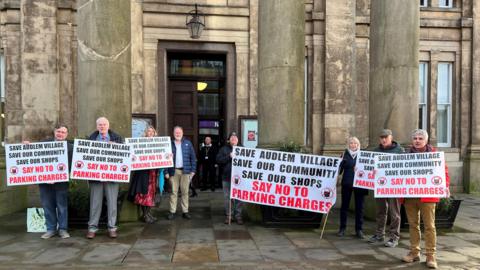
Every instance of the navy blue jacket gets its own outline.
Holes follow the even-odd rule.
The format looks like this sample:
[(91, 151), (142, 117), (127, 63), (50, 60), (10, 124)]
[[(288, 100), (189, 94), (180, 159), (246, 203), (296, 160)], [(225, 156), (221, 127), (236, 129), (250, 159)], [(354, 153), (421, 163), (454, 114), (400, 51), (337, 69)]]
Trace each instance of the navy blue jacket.
[[(118, 134), (114, 132), (109, 129), (108, 132), (110, 140), (110, 141), (118, 143), (124, 143), (124, 139)], [(94, 132), (88, 137), (88, 140), (96, 141), (98, 134), (99, 136), (99, 132), (98, 130)], [(100, 182), (102, 181), (90, 180), (92, 182)]]
[(348, 150), (345, 150), (342, 159), (340, 166), (340, 173), (344, 172), (343, 173), (342, 181), (342, 185), (353, 186), (354, 174), (355, 176), (354, 167), (355, 167), (357, 158), (353, 159)]
[[(191, 142), (187, 139), (183, 138), (181, 142), (182, 155), (183, 161), (183, 171), (182, 169), (183, 174), (189, 174), (193, 172), (195, 173), (196, 171), (196, 158), (195, 151)], [(168, 174), (172, 177), (175, 173), (176, 152), (176, 148), (174, 140), (171, 141), (172, 148), (174, 167), (169, 168), (168, 170)]]

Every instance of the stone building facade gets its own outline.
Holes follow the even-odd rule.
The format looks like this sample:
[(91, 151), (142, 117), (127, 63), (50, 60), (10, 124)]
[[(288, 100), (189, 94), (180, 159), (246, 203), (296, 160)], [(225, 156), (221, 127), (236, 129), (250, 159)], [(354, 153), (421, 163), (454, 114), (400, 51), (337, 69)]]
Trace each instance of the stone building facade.
[[(95, 127), (92, 118), (103, 114), (112, 119), (112, 127), (117, 126), (128, 137), (130, 122), (116, 116), (126, 114), (139, 119), (151, 119), (161, 134), (169, 135), (172, 125), (190, 123), (192, 127), (185, 131), (199, 144), (203, 135), (213, 131), (219, 138), (241, 127), (240, 119), (255, 119), (263, 108), (259, 98), (279, 101), (278, 110), (282, 109), (282, 100), (275, 94), (269, 96), (268, 91), (259, 92), (262, 62), (270, 60), (259, 54), (259, 41), (268, 43), (278, 32), (287, 31), (288, 26), (273, 28), (261, 11), (262, 0), (122, 0), (122, 10), (129, 9), (130, 28), (96, 28), (100, 40), (128, 40), (120, 46), (111, 46), (106, 50), (92, 48), (92, 17), (86, 16), (98, 8), (99, 0), (0, 0), (0, 34), (3, 124), (2, 134), (7, 142), (18, 142), (25, 139), (38, 140), (49, 136), (54, 125), (61, 122), (71, 127), (71, 137), (83, 137)], [(302, 6), (304, 10), (304, 39), (298, 37), (293, 43), (304, 47), (302, 87), (305, 98), (300, 100), (303, 113), (299, 132), (302, 141), (311, 152), (333, 154), (345, 148), (345, 139), (352, 134), (359, 137), (363, 147), (376, 145), (376, 127), (391, 127), (401, 143), (408, 143), (408, 131), (394, 129), (402, 125), (387, 126), (378, 116), (388, 112), (372, 105), (371, 68), (372, 11), (377, 0), (305, 0)], [(406, 102), (415, 116), (389, 120), (395, 122), (405, 121), (428, 130), (432, 144), (446, 152), (454, 191), (474, 191), (480, 189), (477, 165), (480, 160), (480, 109), (477, 105), (480, 98), (476, 90), (480, 85), (480, 2), (469, 0), (420, 0), (418, 17), (410, 18), (419, 22), (418, 45), (418, 102), (402, 101), (401, 91), (384, 101), (394, 106)], [(83, 89), (90, 82), (123, 80), (107, 73), (85, 75), (91, 68), (88, 63), (95, 58), (109, 62), (128, 56), (126, 48), (130, 48), (130, 79), (122, 84), (129, 86), (126, 90), (110, 89), (98, 95)], [(198, 40), (190, 38), (186, 26), (186, 14), (194, 8), (195, 3), (204, 15), (206, 27)], [(8, 189), (2, 180), (0, 207), (25, 193), (22, 188)], [(292, 1), (278, 0), (270, 7), (274, 13), (290, 21), (287, 15)], [(292, 42), (285, 40), (268, 44), (271, 58), (282, 57), (274, 52), (284, 52)], [(111, 109), (92, 111), (89, 105), (97, 99), (110, 100)], [(207, 82), (207, 90), (201, 93), (196, 87), (198, 81)], [(99, 25), (109, 20), (99, 16), (95, 23)], [(400, 22), (397, 26), (399, 33), (404, 30)], [(111, 5), (116, 5), (114, 1), (100, 0)], [(381, 101), (382, 95), (377, 93), (376, 99)], [(104, 16), (120, 16), (113, 13)]]

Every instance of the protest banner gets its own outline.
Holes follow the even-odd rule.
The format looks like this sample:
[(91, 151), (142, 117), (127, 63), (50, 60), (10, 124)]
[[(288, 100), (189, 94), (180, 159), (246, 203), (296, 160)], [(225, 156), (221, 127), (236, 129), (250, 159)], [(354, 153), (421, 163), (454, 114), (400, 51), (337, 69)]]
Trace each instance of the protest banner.
[(231, 198), (247, 202), (272, 206), (302, 210), (327, 214), (336, 201), (336, 179), (340, 162), (340, 158), (291, 153), (259, 149), (254, 149), (242, 147), (234, 147), (233, 152), (235, 156), (232, 161), (232, 183), (230, 192)]
[(162, 137), (148, 137), (126, 138), (126, 144), (130, 145), (131, 153), (131, 170), (144, 170), (149, 169), (162, 168), (173, 167), (173, 156), (171, 146), (171, 139), (167, 136)]
[(374, 170), (374, 157), (378, 155), (385, 155), (385, 153), (378, 152), (364, 151), (360, 151), (357, 157), (355, 168), (355, 174), (354, 178), (353, 187), (374, 190), (375, 179)]
[(46, 183), (69, 182), (68, 171), (68, 163), (67, 142), (63, 141), (60, 142), (53, 141), (46, 142), (23, 144), (9, 144), (5, 145), (7, 180), (7, 186), (25, 185)]
[(80, 140), (76, 139), (74, 143), (71, 174), (72, 179), (92, 180), (103, 181), (128, 183), (130, 176), (131, 157), (130, 146), (125, 144), (85, 140)]
[(375, 157), (375, 198), (385, 198), (389, 197), (400, 198), (446, 197), (448, 193), (446, 186), (445, 161), (443, 152), (428, 152), (424, 153), (417, 153), (393, 155), (380, 155)]

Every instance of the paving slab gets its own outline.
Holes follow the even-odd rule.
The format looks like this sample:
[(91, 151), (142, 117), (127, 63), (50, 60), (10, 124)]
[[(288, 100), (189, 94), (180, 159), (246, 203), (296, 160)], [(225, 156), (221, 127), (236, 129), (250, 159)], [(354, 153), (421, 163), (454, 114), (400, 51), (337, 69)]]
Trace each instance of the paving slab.
[(90, 263), (121, 263), (127, 254), (130, 247), (129, 245), (116, 243), (104, 243), (100, 244), (92, 244), (93, 248), (89, 251), (83, 256), (82, 261)]
[(218, 257), (217, 250), (215, 244), (199, 243), (178, 243), (175, 248), (173, 259), (172, 262), (218, 262)]

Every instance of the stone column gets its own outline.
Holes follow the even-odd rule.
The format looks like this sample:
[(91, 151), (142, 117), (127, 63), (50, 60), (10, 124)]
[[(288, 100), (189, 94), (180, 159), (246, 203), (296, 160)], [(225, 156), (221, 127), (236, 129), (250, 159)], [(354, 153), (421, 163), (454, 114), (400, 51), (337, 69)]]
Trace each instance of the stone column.
[(264, 147), (276, 147), (280, 143), (290, 141), (303, 145), (304, 141), (304, 69), (305, 47), (305, 6), (304, 1), (290, 0), (260, 0), (259, 5), (259, 43), (258, 54), (259, 58), (258, 81), (258, 109), (259, 131), (259, 146)]
[(355, 102), (356, 76), (355, 19), (355, 5), (356, 1), (352, 0), (325, 1), (325, 93), (325, 115), (324, 140), (323, 153), (328, 154), (345, 148), (347, 137), (355, 135)]
[(51, 0), (41, 0), (37, 1), (29, 0), (22, 0), (20, 20), (21, 28), (21, 100), (23, 115), (23, 121), (24, 127), (22, 134), (23, 139), (34, 141), (47, 138), (52, 135), (52, 127), (57, 123), (59, 115), (59, 100), (57, 54), (57, 1)]
[[(105, 116), (110, 120), (110, 128), (124, 137), (131, 137), (131, 115), (132, 111), (131, 92), (131, 17), (130, 0), (78, 0), (77, 5), (78, 65), (78, 137), (88, 136), (95, 128), (95, 122), (98, 117)], [(120, 220), (135, 220), (138, 215), (136, 208), (125, 200), (121, 210)], [(126, 185), (121, 185), (121, 190), (129, 187)]]
[(78, 134), (81, 138), (91, 133), (95, 128), (95, 120), (102, 115), (110, 119), (110, 127), (123, 136), (128, 137), (131, 133), (131, 57), (130, 49), (131, 45), (130, 0), (78, 0), (77, 5), (78, 59)]
[(472, 2), (473, 8), (473, 16), (472, 59), (472, 69), (471, 114), (471, 143), (467, 148), (467, 153), (464, 165), (464, 179), (463, 179), (465, 191), (469, 193), (480, 191), (480, 106), (477, 105), (480, 104), (480, 4), (477, 0)]
[(369, 129), (370, 145), (375, 145), (378, 140), (378, 132), (385, 127), (393, 131), (395, 140), (402, 144), (410, 141), (410, 132), (418, 126), (418, 101), (419, 81), (418, 77), (419, 31), (419, 6), (418, 1), (395, 1), (371, 0), (370, 42), (370, 73), (369, 114), (370, 120)]

